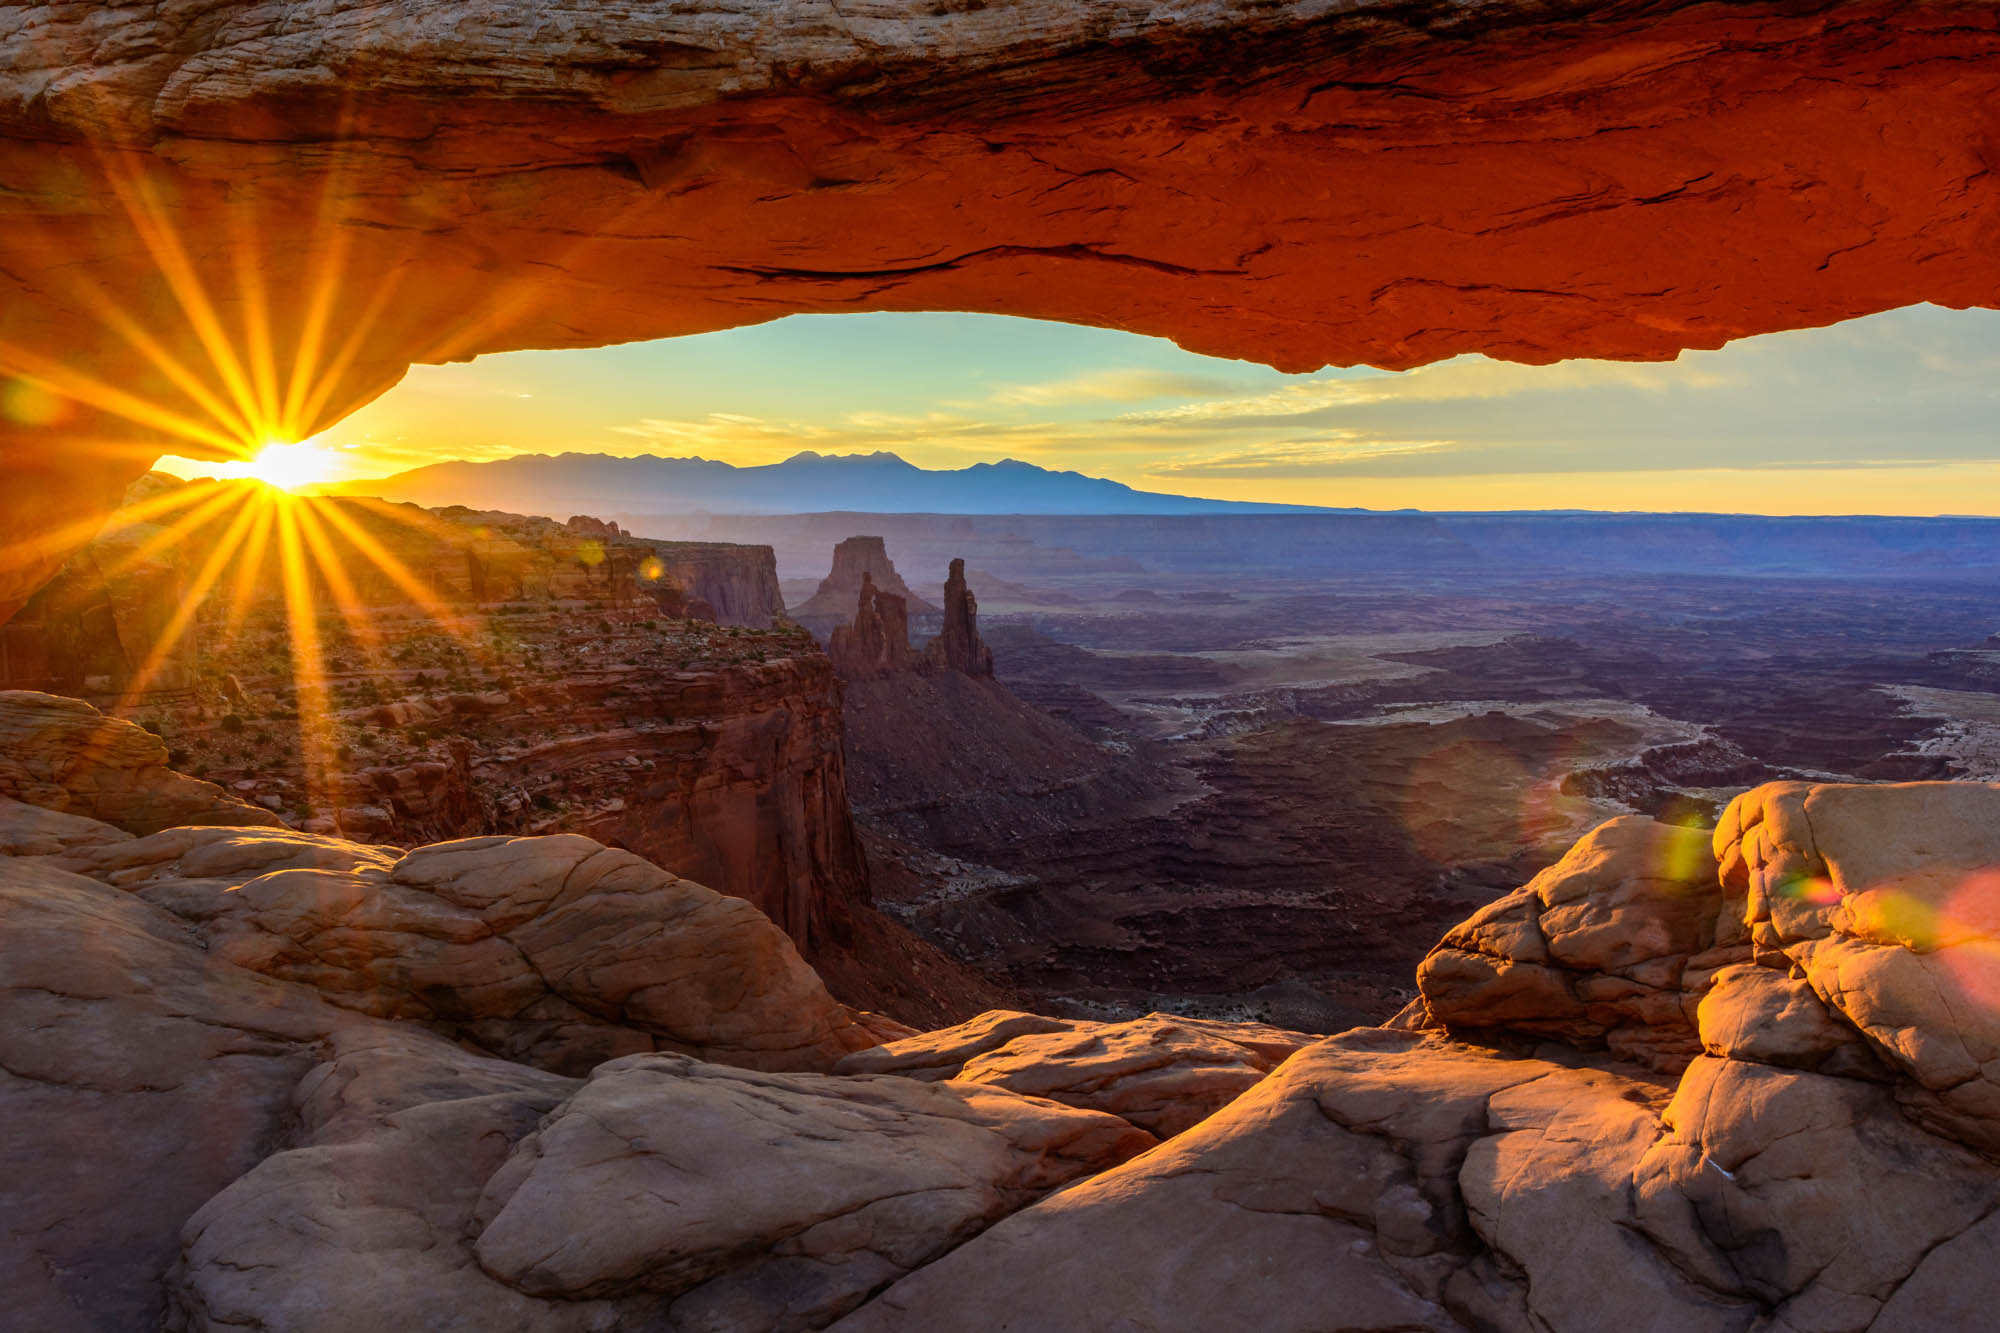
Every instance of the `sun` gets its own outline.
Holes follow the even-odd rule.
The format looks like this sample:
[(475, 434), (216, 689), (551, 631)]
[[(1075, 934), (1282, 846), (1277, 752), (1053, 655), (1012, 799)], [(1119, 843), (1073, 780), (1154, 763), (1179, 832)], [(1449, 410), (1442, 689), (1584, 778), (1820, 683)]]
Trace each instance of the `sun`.
[(252, 459), (230, 464), (220, 470), (222, 475), (255, 479), (280, 490), (291, 491), (328, 480), (337, 473), (339, 461), (331, 451), (308, 443), (266, 443)]

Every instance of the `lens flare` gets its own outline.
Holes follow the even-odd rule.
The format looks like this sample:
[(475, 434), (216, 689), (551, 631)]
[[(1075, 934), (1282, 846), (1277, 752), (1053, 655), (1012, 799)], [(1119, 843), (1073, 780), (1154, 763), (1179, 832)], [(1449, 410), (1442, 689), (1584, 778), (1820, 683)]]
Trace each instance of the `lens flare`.
[(338, 472), (339, 459), (333, 451), (308, 443), (273, 443), (265, 444), (251, 459), (226, 464), (217, 470), (220, 476), (255, 480), (284, 491), (293, 491), (329, 480)]

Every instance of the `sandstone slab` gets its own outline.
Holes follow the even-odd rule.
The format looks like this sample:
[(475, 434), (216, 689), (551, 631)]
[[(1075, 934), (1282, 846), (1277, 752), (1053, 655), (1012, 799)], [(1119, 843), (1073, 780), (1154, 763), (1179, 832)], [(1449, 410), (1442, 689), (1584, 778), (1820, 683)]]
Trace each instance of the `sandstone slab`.
[(947, 1079), (991, 1086), (1117, 1115), (1163, 1139), (1183, 1132), (1241, 1095), (1298, 1049), (1319, 1039), (1254, 1023), (1228, 1023), (1159, 1014), (1119, 1023), (1051, 1019), (1019, 1012), (993, 1011), (953, 1028), (912, 1036), (846, 1057), (836, 1068), (841, 1073), (893, 1073), (928, 1081)]
[(143, 834), (178, 825), (281, 825), (277, 815), (234, 798), (213, 785), (168, 769), (166, 743), (130, 722), (104, 715), (84, 702), (31, 691), (0, 691), (0, 797), (109, 824), (129, 833)]
[(1419, 968), (1419, 988), (1430, 1020), (1447, 1028), (1507, 1030), (1610, 1051), (1672, 1073), (1701, 1050), (1684, 982), (1702, 983), (1717, 965), (1748, 957), (1725, 903), (1706, 832), (1627, 815), (1598, 826), (1525, 887), (1484, 907), (1448, 933)]

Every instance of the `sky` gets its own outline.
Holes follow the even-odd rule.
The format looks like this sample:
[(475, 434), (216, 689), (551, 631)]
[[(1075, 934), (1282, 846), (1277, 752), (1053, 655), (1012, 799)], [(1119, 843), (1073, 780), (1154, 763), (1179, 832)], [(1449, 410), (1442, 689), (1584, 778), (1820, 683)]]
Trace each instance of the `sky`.
[[(507, 353), (444, 367), (416, 366), (401, 385), (310, 443), (329, 452), (336, 479), (383, 475), (433, 461), (572, 451), (706, 457), (741, 464), (776, 462), (806, 448), (827, 454), (890, 450), (925, 468), (1009, 458), (1116, 479), (1138, 488), (1218, 498), (1390, 509), (1596, 508), (1784, 513), (2000, 513), (2000, 313), (1915, 306), (1827, 328), (1769, 335), (1655, 364), (1578, 361), (1534, 368), (1468, 356), (1405, 373), (1335, 369), (1302, 376), (1184, 351), (1163, 339), (1103, 329), (973, 314), (806, 315), (737, 330), (585, 351)], [(183, 475), (215, 469), (170, 461)]]

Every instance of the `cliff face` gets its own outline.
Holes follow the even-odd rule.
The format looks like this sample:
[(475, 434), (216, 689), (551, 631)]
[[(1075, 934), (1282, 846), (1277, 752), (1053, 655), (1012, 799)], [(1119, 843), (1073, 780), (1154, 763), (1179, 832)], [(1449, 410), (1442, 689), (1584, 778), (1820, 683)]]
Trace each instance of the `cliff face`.
[[(250, 597), (234, 626), (225, 595), (204, 600), (178, 639), (162, 631), (182, 610), (189, 578), (229, 521), (226, 513), (190, 527), (164, 554), (134, 565), (129, 555), (155, 545), (161, 523), (122, 523), (82, 551), (6, 633), (6, 665), (23, 684), (54, 685), (109, 700), (138, 685), (127, 706), (169, 739), (133, 734), (227, 786), (245, 817), (397, 846), (485, 833), (571, 828), (632, 849), (754, 903), (809, 951), (833, 948), (850, 912), (867, 904), (866, 871), (846, 803), (838, 687), (830, 665), (801, 633), (743, 629), (769, 623), (778, 591), (769, 547), (650, 542), (583, 515), (566, 524), (512, 514), (425, 510), (342, 499), (303, 510), (339, 548), (337, 589), (322, 571), (313, 578), (314, 634), (328, 674), (324, 744), (301, 741), (317, 725), (297, 687), (293, 629), (282, 609), (282, 571), (274, 559), (242, 570)], [(402, 579), (354, 551), (342, 523), (392, 557)], [(164, 667), (141, 679), (141, 667), (164, 650)], [(688, 619), (710, 604), (719, 628)]]
[[(488, 822), (497, 830), (561, 827), (623, 847), (757, 906), (812, 956), (844, 936), (846, 914), (868, 902), (866, 868), (848, 808), (841, 743), (840, 692), (829, 661), (816, 653), (717, 670), (674, 672), (610, 671), (580, 675), (521, 692), (517, 713), (499, 727), (506, 741), (474, 761), (473, 777), (496, 805)], [(558, 803), (564, 810), (556, 819), (539, 809)]]
[(773, 550), (768, 546), (717, 543), (648, 541), (653, 557), (660, 562), (664, 575), (686, 589), (689, 596), (709, 604), (719, 624), (765, 629), (785, 614)]

